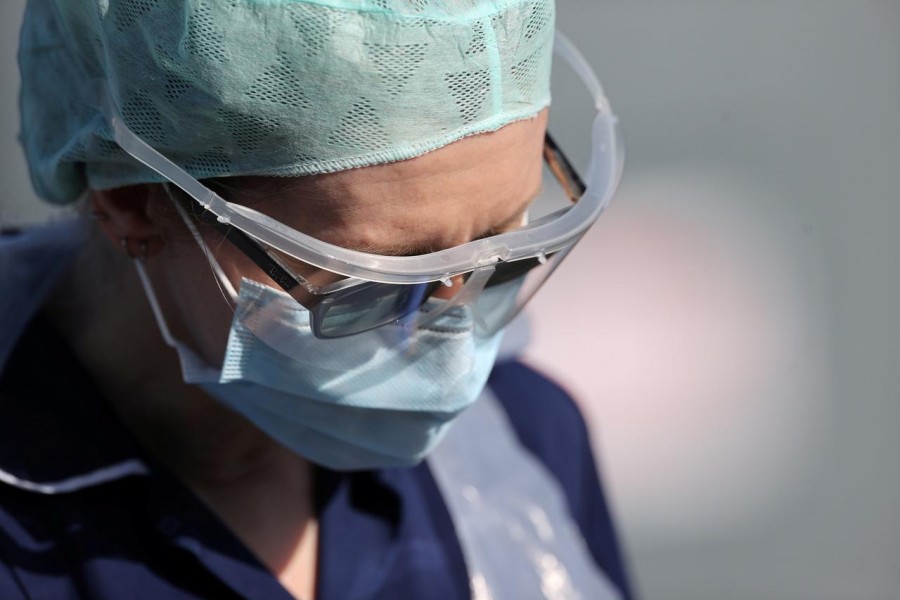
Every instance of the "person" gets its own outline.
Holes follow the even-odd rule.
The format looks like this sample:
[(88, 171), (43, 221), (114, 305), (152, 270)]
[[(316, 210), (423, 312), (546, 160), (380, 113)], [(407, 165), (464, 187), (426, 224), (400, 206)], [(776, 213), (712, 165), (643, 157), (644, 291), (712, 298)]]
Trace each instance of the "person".
[[(283, 2), (184, 0), (29, 0), (20, 42), (22, 138), (35, 189), (47, 201), (78, 206), (72, 218), (2, 238), (0, 263), (0, 598), (302, 598), (307, 599), (630, 598), (629, 585), (582, 418), (562, 389), (516, 359), (522, 331), (511, 325), (502, 350), (502, 332), (600, 213), (616, 186), (620, 165), (612, 118), (599, 95), (591, 173), (586, 186), (547, 131), (554, 11), (551, 0), (302, 0)], [(535, 200), (546, 190), (545, 161), (558, 182), (565, 207), (542, 214)]]

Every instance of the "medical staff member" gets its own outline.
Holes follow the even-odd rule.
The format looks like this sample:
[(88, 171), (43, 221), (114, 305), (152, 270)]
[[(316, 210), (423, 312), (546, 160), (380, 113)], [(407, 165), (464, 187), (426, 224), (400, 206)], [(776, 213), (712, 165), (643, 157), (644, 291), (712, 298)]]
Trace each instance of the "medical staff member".
[[(629, 590), (583, 422), (572, 402), (559, 388), (515, 359), (515, 334), (498, 360), (503, 330), (602, 211), (618, 181), (620, 154), (603, 94), (572, 47), (564, 52), (591, 89), (599, 113), (592, 130), (595, 151), (586, 184), (546, 131), (555, 8), (550, 0), (82, 0), (29, 0), (21, 38), (22, 140), (37, 193), (50, 202), (76, 205), (79, 217), (3, 239), (0, 270), (0, 598), (253, 598), (276, 599), (629, 598)], [(565, 207), (539, 216), (534, 200), (548, 184), (558, 185)]]

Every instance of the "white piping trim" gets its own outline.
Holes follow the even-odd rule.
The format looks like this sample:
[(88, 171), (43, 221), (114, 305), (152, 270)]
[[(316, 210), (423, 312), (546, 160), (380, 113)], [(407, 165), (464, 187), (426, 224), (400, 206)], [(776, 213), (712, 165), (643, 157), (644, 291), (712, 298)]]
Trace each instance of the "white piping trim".
[(90, 487), (106, 483), (132, 475), (149, 475), (149, 470), (144, 463), (136, 459), (132, 459), (108, 466), (89, 473), (72, 477), (56, 482), (38, 483), (22, 479), (0, 469), (0, 482), (27, 491), (48, 495), (63, 494), (78, 491)]

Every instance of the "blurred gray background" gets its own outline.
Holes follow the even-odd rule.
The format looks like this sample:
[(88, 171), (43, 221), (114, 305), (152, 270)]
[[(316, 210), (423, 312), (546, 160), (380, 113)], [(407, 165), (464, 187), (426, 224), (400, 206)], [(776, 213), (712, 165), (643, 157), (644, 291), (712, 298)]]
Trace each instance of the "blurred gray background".
[[(585, 406), (639, 592), (648, 600), (779, 599), (886, 600), (900, 598), (900, 479), (895, 463), (900, 451), (900, 319), (894, 313), (900, 302), (898, 171), (900, 167), (900, 2), (892, 0), (559, 0), (559, 24), (594, 63), (624, 128), (628, 153), (626, 176), (616, 201), (531, 307), (534, 342), (527, 358), (558, 377)], [(33, 199), (17, 144), (15, 47), (24, 0), (0, 2), (0, 144), (0, 226), (24, 224), (48, 217)], [(565, 133), (576, 156), (585, 156), (576, 134), (585, 128), (576, 111), (556, 110), (552, 127)], [(557, 105), (569, 100), (556, 92)]]

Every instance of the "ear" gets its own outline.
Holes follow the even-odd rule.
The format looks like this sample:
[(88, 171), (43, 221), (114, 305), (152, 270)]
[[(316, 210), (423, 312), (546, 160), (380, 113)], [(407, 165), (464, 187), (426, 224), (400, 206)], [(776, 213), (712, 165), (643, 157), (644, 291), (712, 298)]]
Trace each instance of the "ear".
[(154, 194), (151, 185), (143, 184), (106, 190), (89, 190), (91, 209), (101, 228), (107, 236), (117, 247), (121, 247), (132, 257), (150, 258), (159, 254), (165, 244), (160, 227), (149, 215), (149, 203)]

